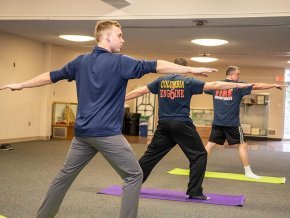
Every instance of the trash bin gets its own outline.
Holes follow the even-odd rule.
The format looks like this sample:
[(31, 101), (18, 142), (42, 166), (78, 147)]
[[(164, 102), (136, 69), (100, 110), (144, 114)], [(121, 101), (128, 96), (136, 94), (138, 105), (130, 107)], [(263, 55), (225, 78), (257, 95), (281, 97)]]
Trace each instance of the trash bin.
[(141, 116), (140, 120), (139, 129), (139, 135), (142, 137), (147, 137), (148, 133), (148, 121), (149, 117), (147, 116)]
[(136, 113), (125, 113), (124, 122), (124, 132), (122, 132), (126, 135), (130, 135), (137, 136), (139, 135), (139, 122), (141, 115), (142, 114)]

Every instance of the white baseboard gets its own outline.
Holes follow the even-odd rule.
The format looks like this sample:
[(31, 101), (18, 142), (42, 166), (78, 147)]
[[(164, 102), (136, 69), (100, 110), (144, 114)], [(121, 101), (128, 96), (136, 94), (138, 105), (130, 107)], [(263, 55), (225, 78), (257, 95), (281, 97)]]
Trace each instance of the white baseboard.
[(21, 142), (28, 141), (43, 140), (50, 140), (50, 136), (36, 136), (32, 137), (28, 137), (20, 138), (4, 139), (0, 139), (0, 144), (9, 143)]

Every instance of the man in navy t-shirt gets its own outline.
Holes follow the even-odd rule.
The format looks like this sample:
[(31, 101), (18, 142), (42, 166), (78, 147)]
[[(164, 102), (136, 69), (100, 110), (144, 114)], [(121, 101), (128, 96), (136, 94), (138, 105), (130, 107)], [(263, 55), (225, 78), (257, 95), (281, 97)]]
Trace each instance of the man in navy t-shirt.
[(75, 81), (77, 90), (78, 106), (75, 128), (75, 135), (63, 166), (53, 181), (37, 214), (37, 217), (55, 217), (63, 200), (66, 193), (76, 177), (80, 172), (99, 151), (124, 181), (120, 214), (119, 218), (133, 218), (137, 217), (137, 213), (139, 198), (143, 177), (142, 170), (129, 143), (121, 133), (121, 125), (123, 120), (124, 110), (124, 103), (127, 84), (129, 79), (139, 78), (148, 73), (162, 73), (166, 74), (171, 72), (200, 74), (203, 75), (203, 72), (212, 72), (217, 70), (208, 68), (196, 68), (181, 66), (165, 61), (159, 60), (155, 61), (137, 60), (119, 53), (124, 41), (121, 26), (117, 21), (101, 21), (97, 23), (95, 30), (95, 37), (98, 43), (92, 53), (81, 55), (67, 64), (60, 70), (44, 73), (32, 79), (25, 82), (5, 85), (0, 90), (8, 89), (17, 90), (42, 86), (54, 83), (61, 80)]
[[(192, 199), (206, 200), (208, 197), (204, 195), (202, 185), (206, 168), (207, 160), (207, 153), (200, 137), (196, 130), (191, 118), (189, 117), (190, 111), (190, 103), (193, 95), (202, 94), (204, 90), (215, 89), (227, 89), (239, 86), (239, 83), (217, 82), (207, 82), (184, 76), (175, 74), (171, 74), (159, 78), (145, 86), (132, 91), (126, 95), (126, 100), (132, 99), (150, 92), (158, 95), (158, 101), (159, 105), (158, 114), (159, 119), (157, 129), (154, 134), (153, 138), (146, 151), (139, 161), (144, 176), (143, 181), (144, 183), (157, 163), (177, 144), (178, 144), (188, 159), (190, 171), (188, 187), (186, 194)], [(186, 60), (179, 58), (174, 61), (179, 64), (187, 64)], [(241, 84), (240, 87), (242, 88), (250, 86), (249, 84)]]
[[(255, 179), (259, 179), (260, 177), (253, 173), (250, 167), (248, 157), (247, 146), (242, 129), (240, 123), (239, 117), (240, 105), (243, 96), (251, 94), (251, 90), (262, 90), (266, 89), (275, 88), (282, 89), (283, 85), (275, 84), (259, 83), (255, 83), (254, 85), (244, 89), (239, 89), (237, 88), (225, 90), (215, 90), (205, 91), (205, 93), (213, 96), (214, 113), (214, 117), (210, 136), (209, 141), (206, 146), (206, 149), (209, 155), (212, 148), (217, 144), (223, 145), (226, 139), (229, 145), (239, 144), (239, 150), (240, 158), (243, 164), (245, 171), (245, 176), (251, 178)], [(239, 68), (235, 66), (229, 66), (226, 71), (226, 77), (224, 82), (239, 82), (240, 72)]]

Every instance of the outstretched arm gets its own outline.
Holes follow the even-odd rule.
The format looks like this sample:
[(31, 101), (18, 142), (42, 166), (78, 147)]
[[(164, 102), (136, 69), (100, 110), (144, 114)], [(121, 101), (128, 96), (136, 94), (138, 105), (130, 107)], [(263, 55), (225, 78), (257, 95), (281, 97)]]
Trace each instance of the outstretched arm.
[(253, 85), (254, 84), (244, 83), (237, 83), (225, 82), (219, 81), (215, 81), (213, 82), (206, 82), (204, 86), (204, 90), (221, 90), (235, 88), (246, 88)]
[(46, 72), (34, 78), (24, 82), (20, 83), (16, 83), (4, 85), (5, 86), (0, 87), (0, 90), (9, 89), (13, 91), (16, 90), (21, 90), (24, 88), (31, 88), (43, 86), (54, 83), (51, 80), (50, 76), (50, 72)]
[(150, 92), (147, 86), (143, 86), (143, 87), (138, 88), (132, 91), (127, 94), (126, 95), (125, 100), (128, 100), (139, 97), (140, 96), (141, 96)]
[(287, 85), (272, 84), (264, 83), (255, 83), (253, 86), (253, 90), (263, 90), (267, 89), (276, 88), (282, 90), (283, 87), (287, 87)]
[(206, 68), (200, 67), (202, 68), (197, 68), (186, 66), (179, 65), (166, 61), (162, 60), (158, 60), (157, 63), (157, 73), (167, 74), (170, 73), (182, 74), (191, 73), (195, 75), (201, 76), (205, 76), (206, 78), (207, 74), (206, 73), (216, 72), (218, 70), (210, 68)]

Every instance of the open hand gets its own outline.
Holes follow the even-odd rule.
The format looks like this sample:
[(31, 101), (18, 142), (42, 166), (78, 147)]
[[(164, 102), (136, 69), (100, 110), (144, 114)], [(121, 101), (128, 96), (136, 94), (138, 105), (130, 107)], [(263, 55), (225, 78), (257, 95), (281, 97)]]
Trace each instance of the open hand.
[(208, 68), (201, 67), (199, 68), (193, 68), (192, 74), (196, 75), (197, 76), (208, 77), (208, 74), (206, 73), (216, 72), (217, 70), (218, 69)]
[(203, 72), (199, 73), (195, 73), (193, 74), (197, 76), (208, 77), (208, 74)]
[(216, 72), (219, 70), (212, 68), (206, 68), (202, 67), (197, 69), (201, 70), (200, 71), (200, 73), (209, 73)]
[(287, 88), (289, 86), (287, 85), (283, 85), (275, 84), (275, 88), (279, 89), (280, 90), (284, 89), (282, 88)]
[(23, 89), (23, 87), (21, 83), (16, 83), (14, 84), (8, 84), (1, 87), (0, 86), (0, 90), (9, 89), (12, 91), (19, 90)]

